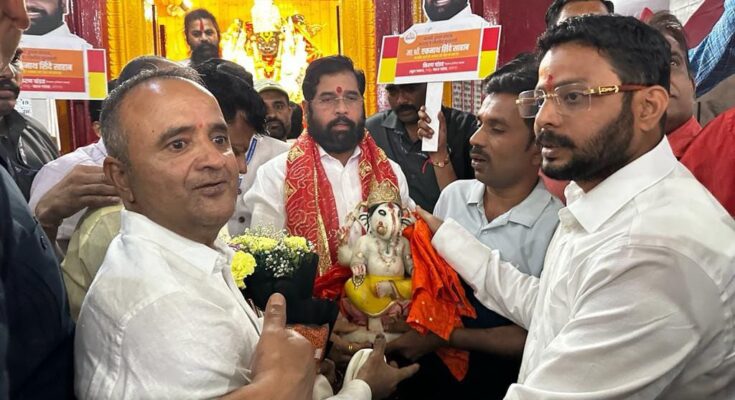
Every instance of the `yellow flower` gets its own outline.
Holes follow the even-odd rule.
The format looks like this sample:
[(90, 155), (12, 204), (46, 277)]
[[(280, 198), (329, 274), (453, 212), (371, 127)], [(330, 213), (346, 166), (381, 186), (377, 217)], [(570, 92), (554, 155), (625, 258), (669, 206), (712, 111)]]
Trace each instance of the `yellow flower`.
[(308, 253), (309, 249), (308, 246), (307, 241), (304, 237), (292, 236), (284, 238), (284, 242), (289, 249), (294, 250), (302, 250)]
[(255, 252), (261, 252), (270, 251), (274, 249), (277, 245), (278, 241), (274, 239), (263, 237), (259, 237), (254, 240), (251, 249)]
[(255, 271), (256, 261), (252, 254), (240, 251), (236, 251), (232, 261), (231, 270), (234, 280), (238, 287), (241, 289), (245, 288), (244, 279)]

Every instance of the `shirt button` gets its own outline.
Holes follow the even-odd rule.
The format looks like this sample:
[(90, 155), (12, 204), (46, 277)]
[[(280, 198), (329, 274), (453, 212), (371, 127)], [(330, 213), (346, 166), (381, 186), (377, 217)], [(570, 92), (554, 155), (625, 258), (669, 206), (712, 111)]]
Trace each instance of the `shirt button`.
[(240, 189), (238, 189), (238, 195), (241, 195), (242, 194), (242, 190)]
[(245, 218), (241, 216), (241, 217), (238, 218), (238, 221), (241, 223), (245, 223)]

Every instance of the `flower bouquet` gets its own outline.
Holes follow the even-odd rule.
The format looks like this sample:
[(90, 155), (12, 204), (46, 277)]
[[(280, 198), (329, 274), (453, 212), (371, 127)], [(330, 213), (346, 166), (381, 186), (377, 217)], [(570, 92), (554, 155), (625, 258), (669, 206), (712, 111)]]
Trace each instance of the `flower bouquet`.
[(243, 234), (230, 239), (229, 244), (235, 252), (232, 264), (233, 277), (246, 298), (251, 300), (258, 308), (264, 309), (270, 296), (277, 291), (286, 297), (287, 311), (287, 323), (295, 325), (295, 329), (311, 340), (317, 349), (319, 359), (326, 351), (326, 343), (337, 316), (338, 306), (335, 302), (313, 298), (312, 293), (317, 270), (318, 258), (311, 243), (302, 237), (288, 235), (286, 231), (280, 231), (269, 228), (247, 229)]

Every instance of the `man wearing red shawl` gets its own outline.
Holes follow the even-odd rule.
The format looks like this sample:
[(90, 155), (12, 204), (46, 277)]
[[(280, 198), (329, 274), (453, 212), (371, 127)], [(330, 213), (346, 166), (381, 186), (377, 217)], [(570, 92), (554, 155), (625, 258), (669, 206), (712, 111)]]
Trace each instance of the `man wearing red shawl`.
[(399, 191), (404, 206), (412, 206), (405, 177), (399, 166), (388, 159), (364, 128), (365, 116), (363, 95), (365, 87), (365, 74), (355, 69), (351, 60), (343, 56), (333, 56), (315, 60), (307, 69), (302, 87), (305, 100), (302, 105), (307, 119), (307, 128), (288, 153), (279, 156), (267, 163), (258, 171), (254, 185), (244, 198), (247, 210), (252, 214), (252, 226), (271, 226), (288, 229), (291, 234), (305, 237), (315, 244), (320, 260), (313, 295), (319, 298), (337, 299), (341, 295), (345, 281), (351, 276), (351, 270), (338, 264), (336, 254), (339, 243), (339, 231), (349, 213), (361, 202), (367, 199), (372, 183), (389, 184)]

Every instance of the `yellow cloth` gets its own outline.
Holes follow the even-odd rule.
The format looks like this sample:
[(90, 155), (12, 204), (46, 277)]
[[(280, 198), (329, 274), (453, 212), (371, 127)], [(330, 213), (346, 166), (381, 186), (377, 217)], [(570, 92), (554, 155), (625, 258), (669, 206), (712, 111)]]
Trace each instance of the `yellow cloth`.
[(118, 235), (120, 228), (120, 212), (123, 208), (122, 204), (100, 208), (87, 212), (80, 221), (71, 237), (65, 258), (61, 265), (63, 277), (67, 292), (72, 318), (76, 321), (78, 317), (84, 298), (97, 272), (102, 264), (109, 245), (114, 237)]
[(380, 316), (389, 308), (394, 304), (395, 300), (390, 297), (377, 297), (377, 283), (384, 281), (392, 281), (397, 292), (402, 299), (407, 300), (411, 299), (412, 282), (410, 278), (391, 276), (385, 276), (365, 275), (365, 281), (358, 287), (355, 286), (351, 278), (345, 284), (345, 293), (352, 304), (365, 314), (371, 317), (376, 317)]

